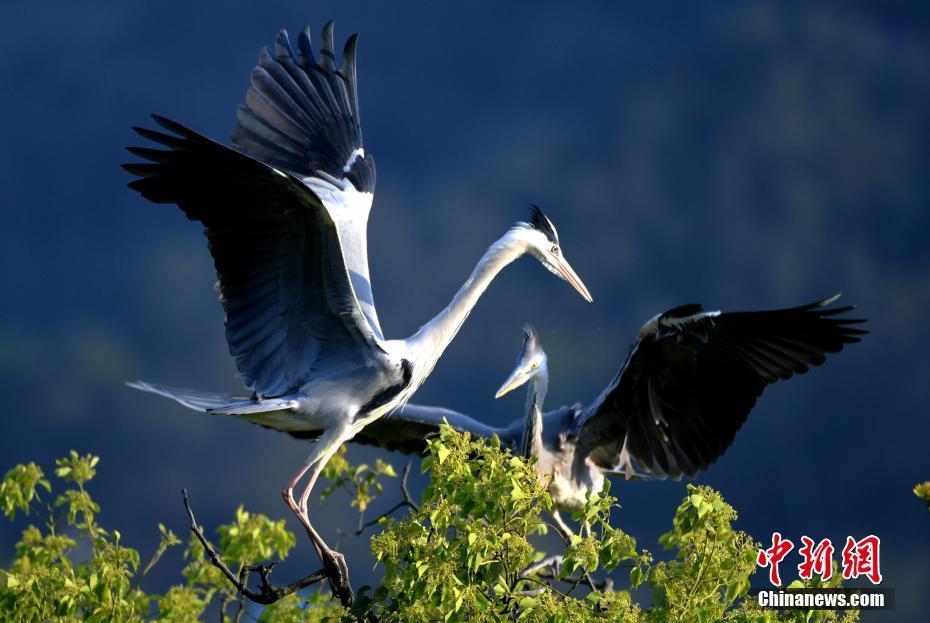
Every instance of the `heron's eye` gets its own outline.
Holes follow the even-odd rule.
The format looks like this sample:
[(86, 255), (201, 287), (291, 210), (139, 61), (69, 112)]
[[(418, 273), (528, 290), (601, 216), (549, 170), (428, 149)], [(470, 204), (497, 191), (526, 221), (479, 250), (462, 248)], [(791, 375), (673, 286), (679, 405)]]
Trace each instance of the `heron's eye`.
[(550, 250), (551, 253), (555, 255), (557, 255), (559, 252), (559, 248), (557, 245), (553, 245)]
[(531, 369), (536, 369), (538, 367), (538, 363), (535, 362), (531, 364)]

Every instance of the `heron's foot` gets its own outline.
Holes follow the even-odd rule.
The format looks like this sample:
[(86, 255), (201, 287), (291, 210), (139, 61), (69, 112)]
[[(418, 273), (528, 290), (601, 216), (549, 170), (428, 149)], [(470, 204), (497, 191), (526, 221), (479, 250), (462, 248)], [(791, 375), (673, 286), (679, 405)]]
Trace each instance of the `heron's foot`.
[(344, 607), (351, 607), (354, 601), (354, 594), (349, 581), (349, 572), (344, 556), (340, 553), (326, 547), (321, 549), (320, 555), (333, 595), (338, 598)]
[(296, 514), (303, 525), (323, 565), (323, 571), (328, 579), (333, 596), (338, 598), (344, 607), (350, 607), (354, 601), (354, 594), (349, 583), (349, 572), (344, 556), (328, 547), (313, 527), (306, 512), (298, 510)]

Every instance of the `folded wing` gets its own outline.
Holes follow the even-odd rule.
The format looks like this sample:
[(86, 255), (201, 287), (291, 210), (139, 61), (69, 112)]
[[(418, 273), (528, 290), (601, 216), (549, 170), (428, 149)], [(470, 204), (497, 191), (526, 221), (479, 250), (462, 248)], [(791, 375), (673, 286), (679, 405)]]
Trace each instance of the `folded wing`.
[(857, 342), (866, 331), (851, 326), (864, 321), (845, 316), (853, 307), (828, 307), (838, 296), (792, 309), (734, 313), (704, 312), (698, 304), (680, 307), (655, 317), (643, 327), (616, 379), (577, 421), (578, 451), (603, 468), (631, 472), (635, 465), (660, 478), (694, 477), (724, 453), (766, 386), (824, 363), (827, 353), (839, 352), (846, 344)]

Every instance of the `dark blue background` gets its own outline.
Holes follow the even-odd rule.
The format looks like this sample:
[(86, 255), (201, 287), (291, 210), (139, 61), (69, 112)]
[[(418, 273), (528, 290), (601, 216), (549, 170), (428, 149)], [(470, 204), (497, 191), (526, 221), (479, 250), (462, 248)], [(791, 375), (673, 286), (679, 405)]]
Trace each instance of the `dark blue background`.
[[(928, 450), (930, 259), (930, 17), (926, 2), (700, 2), (629, 8), (610, 3), (383, 3), (126, 1), (118, 2), (3, 3), (0, 7), (0, 271), (0, 393), (5, 401), (0, 449), (4, 467), (32, 459), (48, 464), (71, 448), (103, 455), (93, 492), (105, 508), (101, 520), (147, 554), (156, 543), (156, 522), (186, 531), (178, 489), (188, 486), (203, 524), (229, 520), (237, 502), (275, 517), (287, 516), (278, 491), (309, 450), (302, 442), (233, 419), (201, 416), (122, 386), (128, 378), (233, 391), (239, 387), (226, 348), (210, 258), (199, 230), (172, 207), (149, 204), (125, 187), (123, 147), (137, 140), (129, 129), (157, 111), (225, 142), (260, 48), (281, 27), (319, 26), (335, 16), (339, 42), (360, 31), (359, 83), (366, 148), (377, 158), (379, 183), (370, 228), (371, 270), (382, 323), (389, 337), (405, 337), (444, 306), (485, 248), (536, 201), (558, 225), (566, 253), (597, 299), (590, 306), (529, 259), (504, 272), (490, 289), (415, 400), (445, 404), (499, 424), (520, 414), (523, 396), (491, 400), (519, 350), (521, 324), (535, 323), (551, 356), (550, 405), (592, 399), (613, 376), (641, 322), (657, 312), (689, 301), (732, 310), (796, 305), (842, 290), (870, 321), (868, 338), (806, 376), (768, 390), (727, 454), (704, 477), (740, 511), (739, 526), (765, 542), (774, 529), (793, 539), (880, 535), (885, 585), (896, 589), (897, 611), (866, 617), (918, 620), (930, 581), (930, 518), (910, 489), (930, 476)], [(670, 521), (684, 484), (618, 483), (618, 523), (651, 549)], [(337, 495), (312, 514), (350, 559), (356, 585), (377, 579), (365, 540), (336, 535), (356, 519)], [(284, 580), (317, 565), (304, 542), (280, 574)], [(153, 590), (178, 580), (179, 552), (162, 562)], [(0, 549), (7, 558), (22, 526), (1, 524)], [(378, 453), (353, 449), (355, 461)]]

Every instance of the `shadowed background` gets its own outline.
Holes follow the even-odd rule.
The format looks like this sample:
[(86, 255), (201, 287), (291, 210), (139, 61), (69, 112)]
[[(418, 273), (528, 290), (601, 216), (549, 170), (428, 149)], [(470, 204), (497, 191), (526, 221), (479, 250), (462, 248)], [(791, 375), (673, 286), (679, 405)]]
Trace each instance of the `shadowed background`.
[[(291, 520), (278, 492), (309, 450), (305, 443), (231, 418), (199, 416), (170, 402), (123, 387), (128, 378), (232, 392), (240, 387), (226, 347), (210, 258), (199, 228), (174, 207), (149, 204), (126, 187), (124, 146), (139, 141), (129, 130), (156, 111), (226, 143), (258, 52), (283, 25), (292, 32), (336, 18), (337, 43), (360, 31), (359, 86), (366, 148), (377, 160), (378, 186), (369, 229), (372, 284), (386, 335), (404, 337), (443, 308), (490, 242), (537, 202), (557, 224), (566, 254), (596, 298), (590, 306), (530, 260), (522, 260), (496, 280), (415, 400), (449, 406), (498, 424), (522, 414), (523, 395), (491, 400), (518, 353), (523, 322), (535, 324), (550, 355), (550, 406), (592, 399), (614, 375), (641, 323), (659, 311), (691, 301), (733, 310), (797, 305), (840, 291), (870, 319), (871, 335), (811, 373), (768, 390), (727, 453), (699, 480), (718, 488), (740, 513), (739, 527), (765, 543), (775, 529), (791, 539), (880, 535), (885, 585), (896, 590), (897, 610), (864, 618), (918, 620), (930, 578), (930, 517), (909, 490), (930, 475), (930, 358), (926, 311), (930, 305), (930, 12), (926, 3), (756, 2), (637, 7), (547, 2), (521, 8), (480, 1), (454, 7), (429, 4), (250, 2), (4, 3), (0, 8), (2, 99), (0, 103), (0, 390), (5, 401), (0, 468), (35, 459), (45, 466), (71, 448), (103, 456), (92, 492), (105, 509), (100, 519), (147, 555), (157, 542), (156, 522), (187, 532), (178, 489), (188, 486), (200, 521), (210, 529), (231, 518), (236, 505)], [(684, 483), (616, 483), (619, 524), (652, 551), (684, 492)], [(347, 554), (356, 586), (378, 580), (365, 539), (336, 535), (357, 519), (342, 495), (310, 510), (323, 535)], [(289, 579), (319, 564), (303, 539), (278, 576)], [(148, 586), (157, 590), (179, 580), (180, 552), (162, 561)], [(0, 561), (7, 561), (22, 525), (0, 524)], [(353, 461), (373, 460), (376, 450), (352, 449)], [(374, 511), (394, 502), (393, 482)]]

